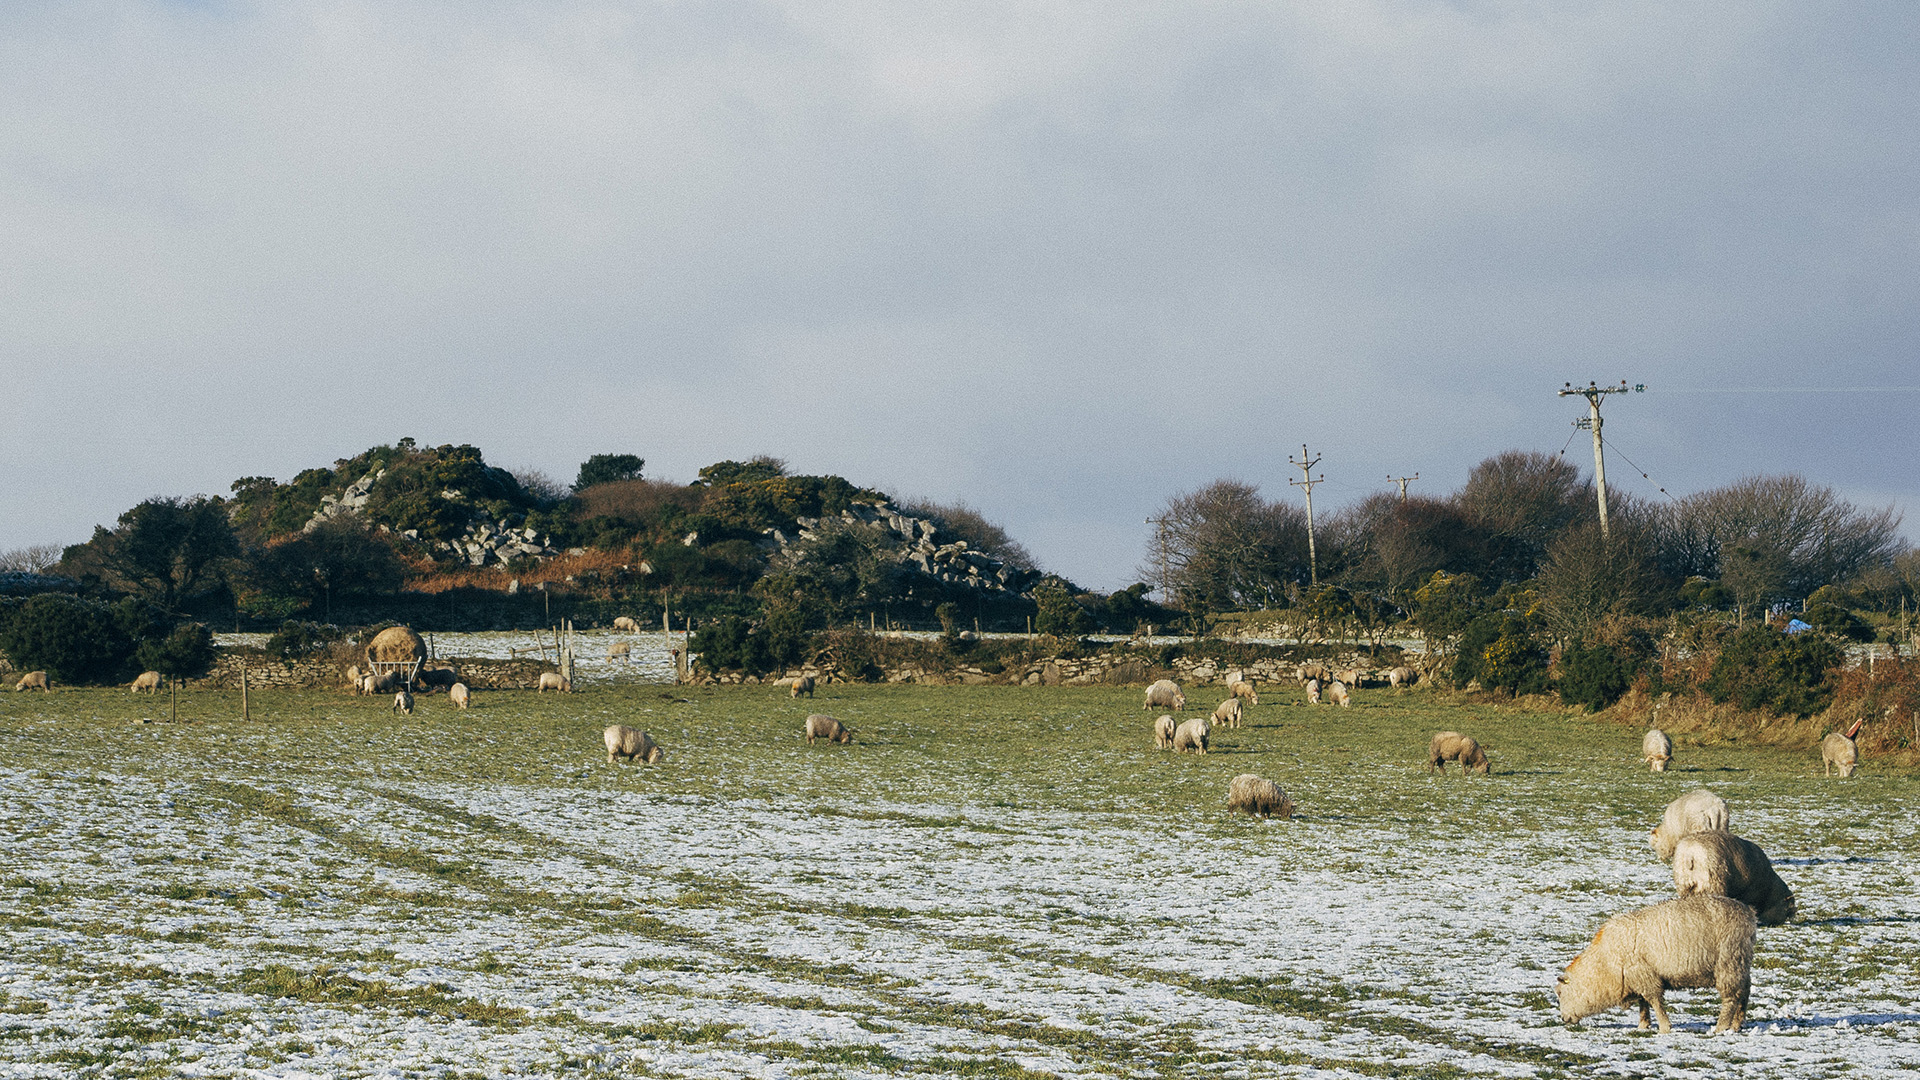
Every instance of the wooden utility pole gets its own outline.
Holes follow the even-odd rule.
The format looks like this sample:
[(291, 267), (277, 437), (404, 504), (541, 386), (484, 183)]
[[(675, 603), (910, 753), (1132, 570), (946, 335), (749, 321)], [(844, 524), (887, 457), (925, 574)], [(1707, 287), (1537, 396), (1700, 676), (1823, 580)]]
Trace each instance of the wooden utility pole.
[(1404, 502), (1408, 496), (1407, 488), (1409, 483), (1420, 478), (1417, 472), (1411, 476), (1394, 477), (1389, 475), (1388, 481), (1398, 483), (1400, 491), (1400, 500)]
[(1145, 518), (1145, 523), (1156, 525), (1155, 537), (1156, 559), (1160, 572), (1160, 589), (1164, 603), (1171, 603), (1171, 591), (1167, 573), (1165, 525), (1168, 520), (1166, 516)]
[(1307, 446), (1303, 443), (1301, 460), (1294, 460), (1290, 455), (1289, 462), (1303, 470), (1303, 481), (1289, 481), (1290, 486), (1302, 486), (1305, 493), (1309, 547), (1310, 567), (1310, 584), (1317, 587), (1317, 555), (1315, 545), (1314, 523), (1311, 493), (1313, 486), (1324, 481), (1324, 475), (1316, 479), (1311, 476), (1311, 469), (1319, 463), (1320, 457), (1314, 457), (1309, 460)]
[(242, 694), (243, 721), (250, 721), (250, 713), (248, 691), (248, 680), (246, 667), (243, 663), (240, 668), (240, 686)]
[[(1619, 386), (1600, 387), (1590, 381), (1588, 388), (1579, 388), (1568, 382), (1557, 395), (1562, 397), (1578, 395), (1587, 398), (1590, 410), (1589, 417), (1574, 421), (1574, 427), (1590, 429), (1592, 433), (1599, 522), (1603, 538), (1609, 538), (1607, 501), (1604, 466), (1601, 405), (1606, 395), (1626, 393), (1631, 389), (1623, 379)], [(1644, 383), (1631, 387), (1632, 391), (1645, 392)]]

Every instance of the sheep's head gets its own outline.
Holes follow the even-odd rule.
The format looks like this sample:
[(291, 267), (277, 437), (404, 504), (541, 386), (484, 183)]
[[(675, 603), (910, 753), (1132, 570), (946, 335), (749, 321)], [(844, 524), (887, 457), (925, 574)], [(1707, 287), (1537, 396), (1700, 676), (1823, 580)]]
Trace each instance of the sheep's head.
[(1585, 951), (1573, 958), (1557, 977), (1555, 991), (1562, 1020), (1570, 1024), (1620, 1003), (1625, 997), (1623, 979), (1607, 977), (1606, 964), (1600, 961), (1589, 961), (1589, 955), (1599, 947), (1605, 931), (1604, 925)]
[(833, 740), (843, 744), (850, 744), (853, 740), (854, 734), (852, 730), (843, 726)]

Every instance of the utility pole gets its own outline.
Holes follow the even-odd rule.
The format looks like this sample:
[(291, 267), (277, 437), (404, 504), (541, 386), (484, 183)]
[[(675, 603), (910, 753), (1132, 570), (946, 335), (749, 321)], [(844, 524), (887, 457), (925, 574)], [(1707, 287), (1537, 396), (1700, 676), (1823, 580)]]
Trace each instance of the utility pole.
[(1394, 482), (1398, 483), (1400, 490), (1400, 500), (1404, 502), (1407, 497), (1407, 487), (1410, 482), (1420, 478), (1417, 472), (1411, 476), (1396, 477), (1390, 476), (1388, 478), (1389, 482)]
[(1160, 572), (1160, 585), (1163, 602), (1171, 603), (1171, 594), (1167, 574), (1166, 543), (1164, 533), (1164, 526), (1167, 520), (1166, 516), (1145, 518), (1145, 523), (1156, 525), (1155, 540), (1156, 554)]
[(1294, 460), (1290, 455), (1289, 462), (1303, 470), (1303, 481), (1289, 481), (1290, 486), (1300, 486), (1304, 489), (1306, 501), (1310, 564), (1310, 585), (1317, 587), (1317, 556), (1315, 547), (1314, 526), (1311, 492), (1314, 485), (1325, 481), (1323, 475), (1317, 479), (1312, 478), (1310, 470), (1320, 461), (1319, 456), (1308, 460), (1307, 446), (1303, 443), (1301, 460)]
[(1587, 388), (1579, 388), (1568, 382), (1557, 395), (1562, 397), (1578, 395), (1586, 398), (1590, 408), (1590, 417), (1574, 421), (1574, 427), (1591, 429), (1593, 438), (1599, 523), (1604, 540), (1608, 538), (1608, 508), (1605, 482), (1602, 431), (1601, 403), (1606, 395), (1625, 393), (1630, 391), (1645, 392), (1644, 383), (1630, 387), (1623, 379), (1619, 386), (1599, 387), (1591, 381)]

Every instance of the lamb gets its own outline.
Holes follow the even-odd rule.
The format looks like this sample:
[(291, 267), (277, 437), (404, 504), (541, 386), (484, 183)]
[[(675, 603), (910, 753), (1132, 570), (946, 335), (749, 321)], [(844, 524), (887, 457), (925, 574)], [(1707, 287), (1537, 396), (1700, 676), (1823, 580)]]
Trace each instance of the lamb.
[(1172, 715), (1163, 715), (1154, 722), (1153, 728), (1155, 745), (1156, 749), (1166, 750), (1173, 748), (1176, 723)]
[(604, 730), (604, 741), (607, 751), (609, 764), (613, 764), (618, 756), (631, 761), (640, 761), (650, 764), (664, 760), (664, 751), (652, 738), (649, 733), (624, 725), (611, 725)]
[(1247, 704), (1255, 706), (1259, 704), (1256, 687), (1250, 682), (1243, 679), (1237, 679), (1228, 683), (1228, 690), (1234, 698), (1244, 700)]
[(1294, 806), (1283, 789), (1272, 782), (1252, 774), (1241, 774), (1230, 780), (1228, 796), (1228, 813), (1244, 811), (1251, 815), (1271, 816), (1276, 814), (1284, 818), (1291, 818)]
[(157, 694), (157, 690), (163, 685), (163, 678), (159, 672), (150, 670), (142, 673), (131, 683), (130, 691), (136, 693), (142, 690), (148, 691), (150, 695)]
[(1429, 769), (1445, 774), (1447, 761), (1459, 761), (1463, 777), (1475, 771), (1485, 776), (1489, 774), (1489, 763), (1483, 750), (1473, 738), (1454, 731), (1441, 731), (1431, 738), (1429, 750)]
[(1142, 710), (1150, 710), (1156, 707), (1171, 709), (1177, 711), (1185, 709), (1186, 700), (1179, 686), (1173, 681), (1164, 679), (1155, 682), (1146, 688), (1145, 703)]
[(1314, 705), (1321, 705), (1321, 683), (1316, 679), (1309, 679), (1305, 685), (1309, 704)]
[(1332, 703), (1343, 708), (1351, 707), (1351, 703), (1348, 691), (1348, 686), (1343, 681), (1336, 679), (1327, 689), (1327, 696)]
[(1756, 916), (1747, 905), (1721, 896), (1691, 895), (1616, 916), (1604, 924), (1586, 949), (1572, 960), (1557, 980), (1556, 994), (1562, 1019), (1570, 1024), (1614, 1006), (1637, 1001), (1640, 1007), (1640, 1030), (1649, 1027), (1649, 1010), (1657, 1020), (1660, 1033), (1669, 1033), (1672, 1026), (1663, 1000), (1666, 989), (1715, 986), (1722, 1002), (1714, 1032), (1738, 1030), (1743, 1024), (1751, 986), (1751, 968), (1756, 932)]
[(19, 680), (14, 688), (15, 692), (36, 688), (46, 692), (50, 692), (49, 680), (46, 671), (42, 670), (25, 673)]
[(1413, 669), (1403, 666), (1397, 666), (1388, 670), (1387, 675), (1387, 681), (1391, 687), (1400, 688), (1413, 685), (1418, 680), (1418, 675)]
[(1778, 926), (1791, 920), (1797, 909), (1792, 892), (1777, 874), (1763, 850), (1756, 844), (1725, 831), (1700, 831), (1681, 838), (1676, 845), (1673, 862), (1673, 878), (1679, 896), (1698, 894), (1730, 897), (1754, 908), (1759, 925)]
[(458, 708), (464, 710), (468, 708), (470, 703), (470, 690), (464, 683), (456, 682), (449, 690), (449, 698)]
[(810, 676), (800, 676), (792, 680), (789, 687), (791, 699), (804, 695), (811, 699), (815, 692), (815, 679)]
[(555, 672), (548, 672), (540, 674), (535, 692), (544, 692), (550, 689), (565, 693), (571, 693), (570, 681)]
[(1239, 698), (1235, 697), (1221, 702), (1212, 713), (1212, 722), (1220, 726), (1234, 728), (1242, 727), (1242, 705)]
[(392, 711), (410, 716), (413, 710), (414, 700), (413, 695), (403, 689), (396, 694), (393, 702)]
[(1173, 735), (1173, 749), (1177, 752), (1185, 752), (1193, 749), (1204, 756), (1207, 752), (1210, 734), (1210, 727), (1206, 717), (1194, 717), (1179, 724)]
[(618, 632), (640, 632), (640, 626), (636, 620), (628, 616), (620, 616), (613, 619), (612, 629)]
[(631, 662), (631, 643), (626, 641), (620, 641), (609, 645), (606, 655), (607, 661), (619, 660)]
[(344, 674), (350, 689), (358, 691), (363, 675), (358, 665), (351, 665), (346, 669)]
[(1842, 778), (1851, 778), (1857, 766), (1858, 751), (1855, 739), (1839, 732), (1832, 732), (1825, 737), (1821, 744), (1824, 775), (1831, 777), (1833, 770), (1837, 767)]
[(805, 733), (806, 741), (811, 745), (819, 738), (838, 743), (849, 744), (853, 741), (854, 732), (841, 724), (837, 719), (825, 714), (811, 714), (806, 718)]
[(1730, 818), (1727, 803), (1709, 790), (1701, 788), (1673, 800), (1665, 809), (1661, 824), (1650, 831), (1650, 842), (1662, 862), (1672, 862), (1677, 841), (1690, 833), (1702, 831), (1728, 831)]
[(1649, 762), (1651, 772), (1667, 772), (1673, 753), (1673, 746), (1671, 738), (1658, 728), (1648, 730), (1643, 738), (1642, 749), (1642, 757)]

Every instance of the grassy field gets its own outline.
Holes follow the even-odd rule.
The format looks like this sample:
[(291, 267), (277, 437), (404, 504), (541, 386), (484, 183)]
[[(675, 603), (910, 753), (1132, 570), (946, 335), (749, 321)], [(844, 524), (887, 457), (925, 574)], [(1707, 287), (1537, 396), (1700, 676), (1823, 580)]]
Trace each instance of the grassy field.
[[(1915, 779), (1866, 764), (1852, 781), (1822, 779), (1817, 754), (1681, 746), (1674, 773), (1651, 776), (1637, 760), (1639, 732), (1592, 721), (1385, 690), (1359, 692), (1354, 709), (1309, 708), (1278, 687), (1204, 758), (1153, 751), (1138, 689), (832, 686), (808, 703), (767, 688), (624, 687), (574, 695), (485, 694), (464, 714), (435, 697), (402, 719), (384, 701), (323, 694), (252, 695), (253, 721), (240, 722), (237, 695), (195, 694), (169, 724), (165, 703), (110, 690), (0, 695), (0, 1076), (1049, 1076), (1897, 1076), (1920, 1068), (1920, 880), (1916, 880)], [(1607, 915), (1666, 898), (1672, 883), (1644, 838), (1667, 799), (1704, 784), (1729, 800), (1735, 830), (1765, 846), (1801, 901), (1794, 924), (1761, 930), (1749, 1027), (1711, 1038), (1712, 991), (1677, 991), (1674, 1035), (1640, 1035), (1624, 1008), (1567, 1028), (1552, 1009), (1552, 978)], [(1491, 748), (1492, 778), (1430, 777), (1423, 768), (1426, 737), (1442, 727), (1470, 732)], [(1234, 819), (1223, 810), (1227, 780), (1243, 771), (1277, 780), (1301, 808), (1293, 821)], [(649, 729), (670, 755), (653, 766), (606, 765), (599, 731), (613, 721)], [(859, 732), (854, 746), (806, 745), (798, 734), (807, 711), (832, 712)]]

